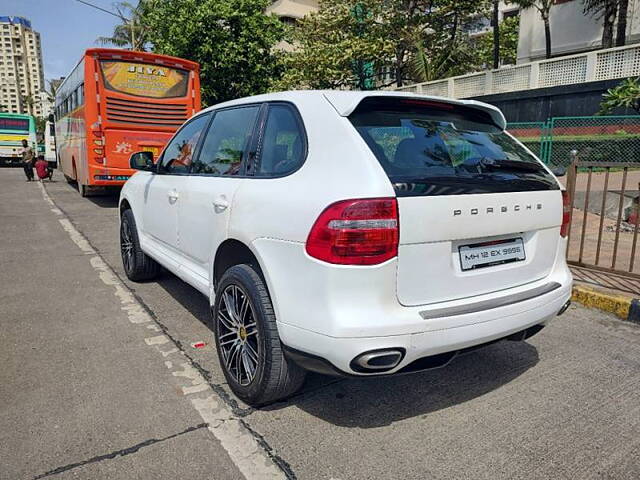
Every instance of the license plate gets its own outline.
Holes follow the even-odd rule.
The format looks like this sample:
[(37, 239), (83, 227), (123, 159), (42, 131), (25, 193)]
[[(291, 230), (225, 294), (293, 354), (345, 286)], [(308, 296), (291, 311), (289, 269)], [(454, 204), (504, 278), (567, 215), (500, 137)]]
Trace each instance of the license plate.
[(156, 156), (157, 157), (159, 152), (159, 148), (158, 147), (148, 146), (142, 146), (142, 151), (147, 151), (152, 153), (155, 159)]
[(460, 246), (459, 251), (461, 266), (462, 270), (464, 271), (519, 261), (526, 260), (524, 245), (522, 238), (515, 238), (504, 240)]

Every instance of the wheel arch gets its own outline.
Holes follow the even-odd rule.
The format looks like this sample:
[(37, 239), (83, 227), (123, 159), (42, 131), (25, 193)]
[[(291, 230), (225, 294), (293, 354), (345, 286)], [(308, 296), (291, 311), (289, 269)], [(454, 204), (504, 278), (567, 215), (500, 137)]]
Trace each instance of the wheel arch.
[(245, 243), (232, 237), (222, 242), (217, 249), (213, 262), (212, 273), (212, 281), (214, 293), (224, 272), (233, 266), (241, 264), (248, 264), (255, 268), (258, 274), (265, 283), (268, 292), (269, 286), (264, 274), (260, 260), (254, 251)]
[(124, 198), (120, 200), (119, 209), (119, 215), (121, 219), (123, 213), (127, 210), (133, 210), (130, 203), (129, 202), (126, 198)]

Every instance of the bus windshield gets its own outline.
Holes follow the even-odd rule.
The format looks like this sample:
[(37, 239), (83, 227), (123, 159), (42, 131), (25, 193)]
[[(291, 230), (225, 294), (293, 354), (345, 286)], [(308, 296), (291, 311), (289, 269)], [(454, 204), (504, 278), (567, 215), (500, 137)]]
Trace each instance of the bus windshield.
[(184, 97), (187, 93), (189, 75), (188, 71), (175, 68), (170, 68), (162, 65), (108, 60), (102, 60), (100, 64), (105, 86), (109, 90), (136, 96), (156, 98), (167, 98)]

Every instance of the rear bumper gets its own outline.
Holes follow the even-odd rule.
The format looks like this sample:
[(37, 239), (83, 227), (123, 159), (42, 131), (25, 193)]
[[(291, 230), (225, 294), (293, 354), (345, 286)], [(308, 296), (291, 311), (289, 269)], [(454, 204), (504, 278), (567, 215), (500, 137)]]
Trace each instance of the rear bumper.
[(331, 337), (281, 323), (278, 326), (283, 343), (294, 350), (300, 351), (325, 360), (338, 371), (351, 375), (365, 376), (378, 375), (374, 373), (357, 373), (350, 366), (353, 359), (364, 352), (382, 349), (404, 349), (406, 353), (400, 364), (384, 374), (401, 373), (415, 362), (423, 358), (451, 352), (456, 352), (504, 338), (533, 326), (546, 324), (556, 316), (571, 296), (571, 282), (552, 292), (517, 304), (522, 310), (518, 313), (507, 313), (508, 306), (490, 310), (491, 319), (458, 327), (446, 327), (446, 318), (442, 318), (442, 328), (415, 334), (379, 337), (343, 338)]
[(544, 325), (556, 316), (571, 297), (572, 277), (564, 259), (565, 242), (559, 242), (554, 268), (546, 278), (506, 290), (459, 300), (419, 306), (402, 306), (395, 296), (396, 260), (370, 268), (344, 268), (319, 264), (305, 254), (303, 245), (265, 239), (254, 243), (255, 250), (262, 265), (276, 313), (280, 338), (294, 360), (315, 359), (329, 367), (325, 373), (338, 372), (351, 375), (377, 375), (381, 373), (358, 373), (351, 368), (353, 359), (365, 352), (387, 349), (396, 349), (405, 353), (399, 364), (381, 374), (402, 373), (417, 360), (436, 355), (463, 350), (503, 338), (537, 325)]
[(95, 166), (91, 165), (90, 172), (89, 185), (94, 186), (122, 186), (135, 172), (134, 170), (127, 168), (119, 168)]

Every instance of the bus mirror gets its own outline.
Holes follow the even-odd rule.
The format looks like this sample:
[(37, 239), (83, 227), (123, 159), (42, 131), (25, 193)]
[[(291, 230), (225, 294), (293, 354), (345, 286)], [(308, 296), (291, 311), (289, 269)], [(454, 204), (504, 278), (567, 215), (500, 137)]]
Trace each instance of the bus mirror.
[(155, 171), (155, 166), (153, 160), (153, 153), (148, 151), (140, 151), (132, 154), (130, 158), (130, 168), (137, 170), (146, 171)]

